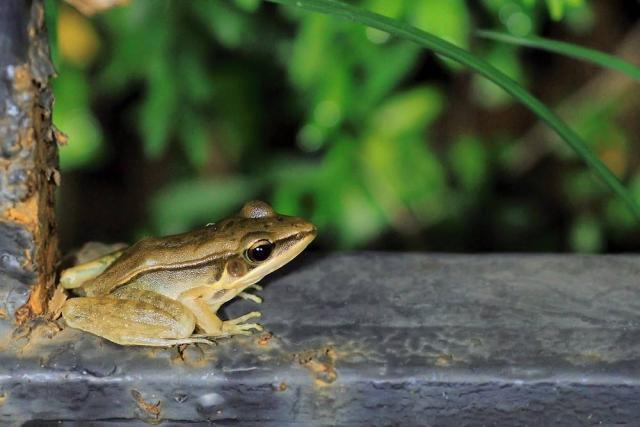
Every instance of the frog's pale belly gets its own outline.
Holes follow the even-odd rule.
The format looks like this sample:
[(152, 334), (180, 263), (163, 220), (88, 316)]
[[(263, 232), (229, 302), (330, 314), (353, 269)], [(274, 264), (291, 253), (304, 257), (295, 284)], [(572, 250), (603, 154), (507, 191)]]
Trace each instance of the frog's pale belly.
[(224, 268), (218, 264), (214, 264), (195, 268), (191, 267), (189, 268), (151, 272), (140, 276), (133, 282), (126, 286), (136, 289), (152, 291), (176, 300), (180, 294), (191, 289), (203, 286), (214, 287), (216, 283), (220, 280)]

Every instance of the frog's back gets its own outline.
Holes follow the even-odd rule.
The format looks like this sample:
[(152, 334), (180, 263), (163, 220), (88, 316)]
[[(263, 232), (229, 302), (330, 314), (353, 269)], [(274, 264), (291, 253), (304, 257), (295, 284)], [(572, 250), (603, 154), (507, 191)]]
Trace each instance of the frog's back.
[(99, 275), (81, 286), (85, 295), (105, 295), (147, 273), (163, 270), (182, 269), (203, 266), (242, 253), (244, 242), (249, 236), (258, 236), (262, 239), (268, 237), (273, 241), (287, 241), (302, 233), (308, 235), (315, 232), (314, 227), (304, 219), (276, 214), (268, 204), (258, 201), (251, 201), (246, 203), (237, 215), (195, 231), (172, 236), (145, 239), (128, 248), (119, 258)]
[(95, 295), (105, 295), (119, 287), (132, 281), (143, 274), (164, 269), (176, 269), (201, 265), (212, 261), (227, 254), (232, 251), (233, 240), (227, 239), (216, 239), (213, 235), (217, 231), (215, 227), (210, 226), (199, 230), (177, 235), (158, 238), (153, 237), (144, 239), (126, 249), (122, 255), (102, 273), (91, 281), (83, 285), (84, 294), (88, 296)]

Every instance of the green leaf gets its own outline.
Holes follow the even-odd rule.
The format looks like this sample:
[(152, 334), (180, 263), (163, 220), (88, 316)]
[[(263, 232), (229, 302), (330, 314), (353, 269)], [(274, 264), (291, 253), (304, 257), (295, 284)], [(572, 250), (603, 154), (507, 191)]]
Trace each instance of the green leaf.
[(204, 167), (206, 163), (210, 146), (210, 139), (205, 125), (206, 121), (200, 117), (194, 116), (195, 112), (189, 112), (182, 115), (181, 124), (178, 129), (182, 145), (186, 156), (194, 167), (200, 169)]
[(576, 206), (584, 205), (588, 203), (593, 203), (607, 194), (606, 192), (606, 188), (600, 181), (596, 181), (593, 175), (585, 171), (579, 171), (577, 172), (568, 174), (564, 177), (562, 185), (564, 191), (571, 205)]
[[(159, 5), (155, 3), (137, 1), (132, 3), (127, 7), (116, 7), (100, 15), (98, 19), (110, 36), (110, 41), (114, 44), (109, 49), (109, 60), (98, 70), (98, 85), (99, 89), (109, 94), (122, 90), (133, 81), (146, 78), (148, 70), (143, 64), (149, 64), (155, 57), (166, 55), (161, 52), (165, 48), (167, 40), (172, 38), (175, 25), (170, 19), (170, 14), (167, 8), (170, 4)], [(140, 28), (145, 28), (144, 32), (140, 34)]]
[(640, 67), (609, 54), (569, 43), (532, 36), (528, 37), (520, 37), (502, 33), (490, 31), (478, 31), (477, 35), (481, 37), (497, 41), (549, 51), (593, 63), (603, 67), (615, 70), (621, 72), (634, 79), (640, 81)]
[(381, 51), (377, 55), (373, 55), (368, 59), (367, 70), (368, 68), (367, 78), (362, 83), (362, 88), (359, 92), (358, 101), (355, 106), (358, 115), (365, 117), (370, 113), (371, 109), (379, 105), (383, 100), (401, 80), (408, 71), (412, 69), (418, 58), (419, 48), (418, 46), (402, 43), (387, 48)]
[(391, 137), (400, 137), (407, 133), (413, 133), (422, 129), (436, 118), (442, 110), (443, 104), (441, 95), (437, 90), (431, 87), (418, 87), (394, 96), (377, 109), (372, 116), (370, 121), (373, 132), (379, 135)]
[(89, 110), (83, 109), (73, 109), (65, 110), (57, 108), (55, 115), (55, 120), (56, 126), (63, 130), (68, 137), (68, 144), (60, 148), (60, 167), (65, 172), (76, 169), (85, 168), (89, 165), (99, 160), (103, 151), (103, 136), (98, 122), (91, 114)]
[[(517, 82), (523, 83), (524, 75), (521, 68), (521, 64), (517, 56), (516, 48), (509, 46), (500, 45), (493, 46), (482, 56), (491, 64)], [(507, 93), (491, 81), (477, 74), (473, 76), (472, 83), (473, 87), (472, 94), (475, 102), (487, 108), (495, 108), (504, 106), (513, 102), (513, 98)]]
[(175, 114), (179, 101), (168, 64), (162, 56), (155, 61), (155, 66), (150, 67), (147, 85), (147, 96), (140, 108), (139, 128), (144, 141), (145, 152), (149, 157), (154, 158), (163, 154), (173, 130)]
[(260, 0), (235, 0), (236, 5), (240, 8), (248, 12), (253, 12), (257, 10), (259, 6), (260, 2)]
[(90, 87), (85, 74), (79, 69), (69, 66), (63, 66), (58, 78), (53, 80), (53, 89), (56, 101), (53, 119), (56, 126), (68, 135), (68, 144), (60, 148), (60, 164), (63, 171), (68, 171), (88, 166), (99, 160), (104, 150), (102, 129), (90, 109), (89, 100)]
[[(605, 211), (605, 217), (609, 226), (609, 230), (615, 234), (625, 235), (635, 230), (637, 224), (628, 209), (625, 209), (624, 203), (618, 198), (612, 198), (606, 206)], [(635, 196), (640, 198), (640, 175), (637, 175), (631, 179), (630, 190)]]
[(317, 178), (317, 185), (314, 192), (316, 197), (313, 215), (311, 219), (331, 240), (333, 245), (342, 248), (352, 248), (373, 238), (384, 229), (385, 221), (377, 205), (369, 196), (362, 182), (361, 173), (358, 167), (354, 167), (360, 159), (359, 143), (347, 135), (337, 135), (327, 151), (320, 166), (319, 174)]
[(442, 108), (442, 98), (438, 91), (430, 87), (419, 87), (393, 96), (372, 114), (366, 136), (359, 145), (359, 152), (356, 157), (361, 163), (360, 168), (364, 173), (365, 185), (376, 202), (381, 208), (389, 222), (397, 227), (410, 228), (404, 217), (411, 212), (414, 224), (416, 219), (425, 224), (434, 222), (442, 217), (446, 187), (445, 173), (442, 164), (425, 142), (424, 128), (437, 117)]
[(291, 55), (288, 60), (289, 73), (294, 84), (300, 88), (307, 89), (323, 76), (322, 72), (334, 68), (330, 66), (335, 60), (334, 47), (331, 42), (331, 30), (330, 19), (323, 16), (310, 16), (309, 18), (304, 19), (298, 30), (298, 34), (295, 40)]
[(268, 1), (339, 17), (387, 32), (398, 37), (413, 41), (431, 50), (435, 53), (465, 65), (497, 84), (513, 96), (551, 127), (616, 194), (624, 200), (636, 218), (640, 221), (640, 208), (632, 196), (619, 180), (587, 146), (578, 135), (542, 102), (517, 83), (488, 63), (467, 51), (431, 34), (399, 21), (392, 19), (333, 0), (266, 0)]
[(469, 10), (463, 0), (423, 0), (419, 1), (411, 2), (412, 7), (410, 11), (409, 18), (411, 22), (415, 27), (429, 32), (458, 46), (467, 47), (468, 43), (470, 23)]
[(538, 27), (539, 16), (536, 12), (536, 3), (540, 0), (522, 0), (518, 1), (508, 0), (483, 0), (482, 2), (489, 13), (499, 19), (500, 23), (506, 27), (511, 34), (528, 35)]
[[(449, 0), (445, 1), (437, 0), (423, 0), (411, 2), (412, 7), (409, 11), (408, 18), (411, 24), (415, 26), (462, 48), (467, 48), (469, 43), (470, 22), (469, 9), (465, 4), (464, 0)], [(457, 71), (461, 68), (458, 62), (445, 59), (442, 62), (452, 69)]]
[(352, 248), (372, 239), (382, 231), (384, 224), (382, 218), (377, 212), (377, 208), (367, 196), (364, 190), (360, 184), (353, 181), (349, 181), (343, 185), (340, 192), (336, 195), (341, 208), (341, 214), (338, 226), (340, 233), (338, 244), (343, 248)]
[(391, 1), (387, 0), (368, 0), (365, 4), (366, 8), (376, 13), (386, 16), (394, 18), (399, 18), (406, 6), (405, 4), (405, 0), (395, 0)]
[(458, 139), (451, 147), (449, 151), (449, 162), (458, 182), (463, 189), (470, 192), (476, 192), (486, 182), (488, 174), (488, 167), (489, 161), (486, 149), (481, 141), (471, 136), (465, 136)]
[(561, 20), (564, 15), (564, 7), (565, 5), (563, 0), (546, 0), (548, 10), (550, 15), (553, 20), (557, 21)]
[(236, 48), (252, 36), (250, 23), (248, 15), (221, 2), (215, 1), (194, 1), (189, 3), (191, 7), (193, 16), (204, 24), (212, 35), (223, 45), (228, 48)]
[(272, 205), (277, 212), (290, 215), (300, 215), (308, 218), (314, 211), (309, 212), (303, 211), (303, 199), (313, 193), (319, 181), (319, 175), (320, 169), (317, 163), (299, 159), (294, 157), (282, 156), (275, 159), (266, 170), (266, 173), (262, 174), (261, 179), (267, 182), (273, 183), (274, 192), (272, 198)]
[(602, 250), (603, 242), (602, 227), (596, 218), (588, 215), (583, 215), (578, 217), (572, 226), (570, 233), (570, 244), (573, 251), (581, 253), (595, 253)]
[[(203, 58), (206, 58), (206, 52), (188, 50), (179, 53), (177, 66), (179, 71), (180, 79), (184, 92), (183, 96), (186, 96), (188, 100), (192, 102), (205, 104), (210, 101), (215, 94), (216, 89), (216, 85), (211, 72), (204, 63)], [(198, 41), (193, 41), (191, 46), (195, 45)], [(189, 45), (189, 41), (185, 41), (185, 45)]]

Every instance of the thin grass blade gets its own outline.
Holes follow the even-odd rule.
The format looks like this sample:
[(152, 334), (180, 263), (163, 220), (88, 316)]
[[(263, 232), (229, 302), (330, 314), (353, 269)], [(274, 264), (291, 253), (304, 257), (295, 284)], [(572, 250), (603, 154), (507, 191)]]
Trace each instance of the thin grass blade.
[(556, 53), (593, 63), (603, 67), (617, 71), (625, 74), (633, 79), (640, 81), (640, 67), (609, 54), (603, 52), (564, 42), (532, 36), (528, 37), (520, 37), (497, 32), (483, 30), (475, 33), (480, 37), (496, 41), (548, 51)]
[(338, 17), (362, 24), (414, 42), (442, 56), (458, 62), (468, 67), (501, 87), (533, 112), (560, 136), (614, 193), (624, 200), (631, 212), (640, 222), (640, 208), (629, 191), (624, 186), (611, 170), (591, 151), (581, 138), (544, 104), (516, 82), (484, 60), (434, 35), (402, 22), (334, 0), (265, 0), (267, 1)]

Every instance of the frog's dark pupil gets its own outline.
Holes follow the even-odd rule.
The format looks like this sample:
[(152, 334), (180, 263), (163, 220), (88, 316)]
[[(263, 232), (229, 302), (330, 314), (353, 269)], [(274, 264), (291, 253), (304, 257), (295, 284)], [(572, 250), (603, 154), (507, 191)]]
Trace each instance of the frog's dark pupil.
[(259, 262), (264, 261), (269, 258), (273, 248), (273, 244), (266, 243), (259, 246), (249, 249), (248, 253), (250, 261)]

